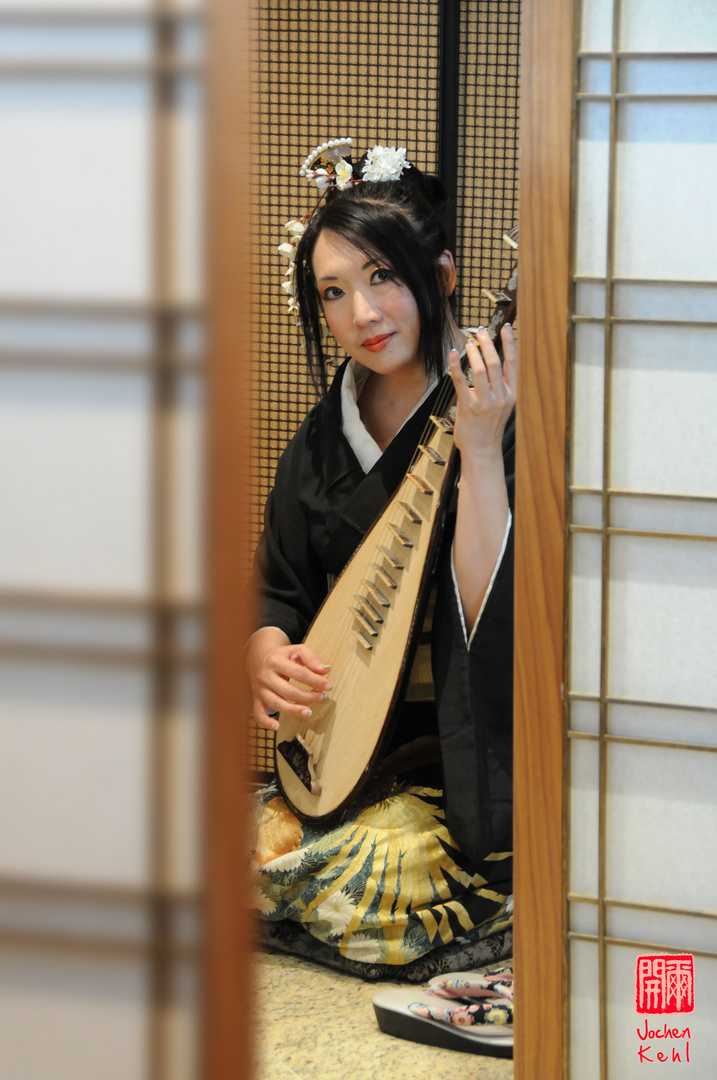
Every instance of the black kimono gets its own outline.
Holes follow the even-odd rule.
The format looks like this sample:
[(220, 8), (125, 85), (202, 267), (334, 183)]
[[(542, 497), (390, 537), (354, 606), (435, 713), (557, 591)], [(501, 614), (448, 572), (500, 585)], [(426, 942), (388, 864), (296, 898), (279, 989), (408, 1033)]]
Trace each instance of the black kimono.
[[(437, 567), (436, 603), (431, 640), (436, 705), (419, 706), (407, 701), (398, 717), (389, 750), (419, 734), (437, 733), (440, 741), (440, 767), (428, 781), (445, 793), (446, 836), (442, 849), (449, 848), (482, 896), (482, 906), (474, 898), (469, 904), (472, 925), (487, 915), (484, 931), (492, 926), (497, 909), (505, 916), (505, 898), (512, 892), (512, 682), (513, 570), (512, 525), (479, 620), (468, 645), (451, 565), (451, 552), (455, 507), (448, 514)], [(412, 415), (370, 471), (365, 473), (342, 430), (341, 385), (347, 364), (340, 368), (326, 398), (312, 409), (282, 456), (265, 512), (265, 530), (256, 553), (255, 576), (259, 595), (257, 625), (280, 627), (294, 643), (302, 640), (327, 592), (332, 577), (338, 575), (403, 478), (436, 402), (438, 387)], [(304, 920), (305, 896), (299, 913), (289, 911), (275, 887), (288, 857), (273, 849), (257, 860), (263, 876), (278, 858), (279, 868), (270, 885), (264, 877), (263, 902), (257, 905), (268, 918)], [(310, 931), (346, 955), (362, 960), (345, 944), (350, 935), (342, 931), (340, 913), (331, 917), (330, 901), (319, 896), (312, 910), (323, 910), (324, 922), (337, 933)], [(514, 421), (512, 417), (504, 437), (503, 450), (510, 505), (513, 501)], [(367, 947), (372, 962), (405, 963), (407, 959), (388, 958)], [(429, 941), (429, 947), (446, 945), (445, 931)], [(439, 876), (447, 880), (459, 871), (443, 867)], [(416, 905), (415, 897), (408, 902), (408, 919)], [(436, 815), (443, 821), (443, 795)], [(485, 906), (488, 894), (500, 903)], [(404, 942), (403, 957), (414, 955)], [(425, 939), (417, 955), (427, 952)], [(367, 933), (365, 919), (358, 935)]]

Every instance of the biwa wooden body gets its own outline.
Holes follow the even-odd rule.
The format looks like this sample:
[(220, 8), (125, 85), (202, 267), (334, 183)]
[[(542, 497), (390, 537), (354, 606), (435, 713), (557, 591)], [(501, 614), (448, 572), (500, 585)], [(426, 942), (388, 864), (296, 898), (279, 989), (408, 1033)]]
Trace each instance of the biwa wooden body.
[(331, 668), (332, 691), (326, 701), (312, 706), (312, 717), (304, 720), (282, 713), (279, 717), (275, 756), (278, 778), (287, 801), (301, 818), (318, 821), (332, 816), (358, 794), (371, 773), (393, 713), (402, 700), (423, 618), (443, 521), (455, 480), (456, 458), (451, 423), (446, 414), (432, 417), (428, 432), (395, 495), (368, 533), (329, 593), (304, 640)]

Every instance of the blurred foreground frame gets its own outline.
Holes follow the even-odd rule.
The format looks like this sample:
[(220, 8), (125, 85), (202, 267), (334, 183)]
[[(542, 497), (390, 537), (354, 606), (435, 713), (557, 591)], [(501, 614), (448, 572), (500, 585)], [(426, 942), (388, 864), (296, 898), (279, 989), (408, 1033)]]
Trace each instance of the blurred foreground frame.
[[(0, 554), (0, 939), (3, 1009), (2, 1072), (7, 1075), (167, 1080), (241, 1076), (248, 1072), (251, 986), (244, 864), (245, 705), (239, 677), (247, 619), (242, 566), (245, 446), (236, 445), (245, 399), (246, 254), (242, 238), (248, 115), (245, 93), (248, 11), (241, 2), (177, 5), (156, 3), (0, 5), (0, 124), (6, 161), (0, 264), (0, 398), (3, 456), (0, 479), (5, 523)], [(232, 461), (234, 484), (217, 497), (218, 461)]]
[(209, 219), (210, 285), (209, 532), (210, 657), (207, 774), (207, 917), (202, 1080), (225, 1080), (251, 1074), (254, 1045), (253, 1000), (251, 970), (252, 940), (248, 897), (246, 833), (249, 746), (248, 697), (243, 663), (244, 649), (251, 622), (251, 600), (247, 586), (250, 445), (255, 437), (250, 402), (250, 328), (255, 317), (251, 302), (249, 150), (254, 138), (249, 90), (252, 5), (246, 1), (209, 0), (212, 63), (209, 83), (210, 171)]

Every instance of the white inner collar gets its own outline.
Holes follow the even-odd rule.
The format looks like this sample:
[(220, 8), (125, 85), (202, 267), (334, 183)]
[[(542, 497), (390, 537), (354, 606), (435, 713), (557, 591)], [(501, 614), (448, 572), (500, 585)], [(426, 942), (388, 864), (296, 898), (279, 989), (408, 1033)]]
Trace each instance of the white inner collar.
[[(364, 472), (368, 473), (382, 455), (382, 451), (364, 425), (359, 413), (358, 400), (371, 371), (351, 358), (344, 373), (341, 389), (342, 431), (356, 456)], [(424, 394), (406, 418), (404, 425), (428, 397), (438, 383), (438, 379), (434, 377)]]
[[(364, 472), (368, 473), (382, 455), (382, 451), (362, 422), (358, 407), (358, 399), (371, 371), (352, 358), (348, 363), (343, 379), (341, 389), (342, 431), (355, 454)], [(413, 416), (437, 385), (438, 379), (434, 377), (423, 396), (417, 403), (401, 427)], [(446, 358), (444, 374), (449, 370), (447, 356)], [(462, 358), (466, 351), (464, 346), (460, 353)]]

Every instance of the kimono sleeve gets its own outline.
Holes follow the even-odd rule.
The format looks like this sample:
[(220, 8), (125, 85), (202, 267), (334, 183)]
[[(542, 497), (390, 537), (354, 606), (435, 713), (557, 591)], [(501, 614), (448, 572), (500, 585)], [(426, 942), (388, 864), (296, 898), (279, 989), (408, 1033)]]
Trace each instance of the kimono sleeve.
[[(442, 552), (432, 648), (448, 828), (466, 855), (478, 862), (493, 854), (512, 851), (513, 695), (513, 628), (514, 528), (511, 524), (503, 556), (475, 633), (468, 646), (450, 565), (450, 552)], [(513, 428), (506, 433), (504, 452), (509, 499), (513, 511)], [(448, 528), (443, 547), (452, 542), (452, 529)]]
[(326, 576), (312, 548), (308, 520), (302, 501), (302, 491), (308, 481), (296, 464), (301, 461), (301, 453), (287, 451), (279, 462), (274, 487), (267, 500), (264, 518), (264, 530), (256, 550), (253, 572), (253, 581), (256, 594), (256, 627), (275, 626), (284, 631), (292, 642), (297, 643), (302, 640), (327, 592)]

